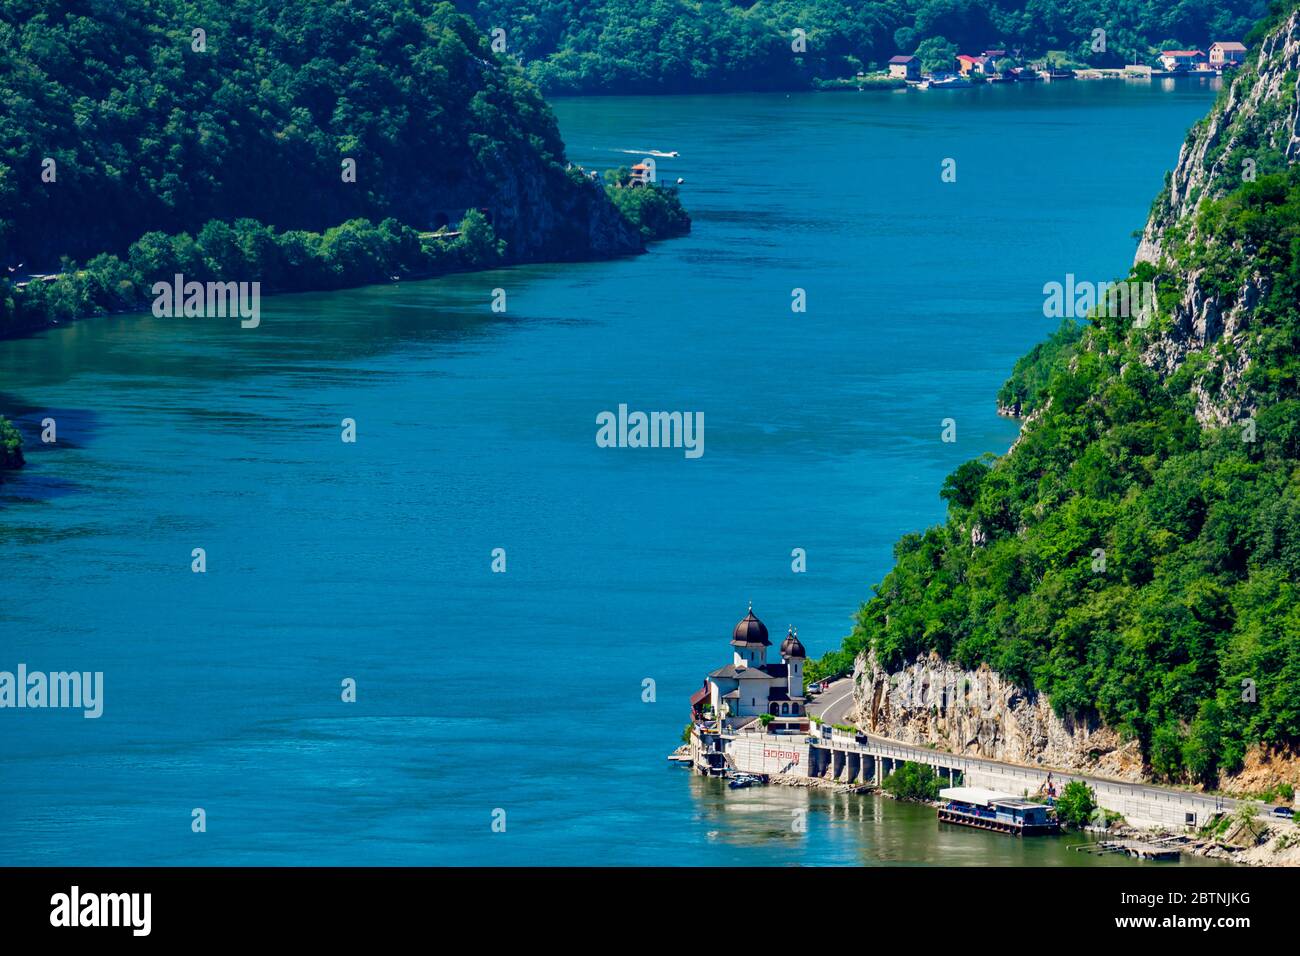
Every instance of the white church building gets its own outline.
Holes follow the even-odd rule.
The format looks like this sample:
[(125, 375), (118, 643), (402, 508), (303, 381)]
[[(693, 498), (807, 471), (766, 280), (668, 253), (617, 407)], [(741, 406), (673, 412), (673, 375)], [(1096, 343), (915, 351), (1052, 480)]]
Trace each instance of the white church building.
[(735, 626), (730, 643), (733, 649), (733, 661), (708, 675), (704, 687), (691, 698), (692, 708), (696, 715), (727, 719), (734, 726), (750, 722), (734, 718), (756, 718), (765, 713), (778, 718), (804, 718), (805, 712), (803, 677), (806, 652), (792, 626), (779, 649), (781, 663), (768, 663), (768, 652), (771, 645), (766, 627), (753, 613), (751, 604), (748, 614)]

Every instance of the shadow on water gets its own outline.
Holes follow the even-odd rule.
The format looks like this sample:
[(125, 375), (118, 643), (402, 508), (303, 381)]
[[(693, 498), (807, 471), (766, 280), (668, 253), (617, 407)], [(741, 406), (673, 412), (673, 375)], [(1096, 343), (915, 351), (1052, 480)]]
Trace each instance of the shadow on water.
[(32, 504), (64, 498), (83, 493), (87, 490), (76, 483), (38, 472), (29, 462), (26, 468), (17, 472), (0, 475), (0, 509), (7, 505)]
[[(381, 384), (403, 371), (388, 367), (387, 359), (408, 349), (430, 348), (460, 352), (526, 320), (491, 308), (493, 290), (504, 286), (517, 296), (536, 278), (554, 279), (557, 271), (573, 270), (575, 281), (594, 281), (572, 266), (536, 266), (358, 288), (346, 292), (277, 295), (263, 301), (260, 326), (244, 330), (236, 319), (166, 319), (144, 312), (82, 319), (23, 338), (0, 343), (0, 382), (23, 382), (23, 394), (0, 390), (0, 411), (22, 433), (26, 468), (0, 476), (0, 506), (47, 501), (84, 492), (87, 486), (46, 469), (55, 455), (89, 447), (122, 415), (173, 415), (233, 433), (256, 429), (293, 435), (302, 429), (302, 420), (275, 412), (274, 392), (285, 384), (308, 394), (339, 385)], [(57, 443), (40, 441), (45, 418), (56, 421)], [(43, 392), (59, 392), (60, 405), (43, 405), (38, 402)], [(263, 392), (255, 382), (276, 382)], [(67, 403), (69, 398), (85, 399), (85, 405)]]
[[(71, 407), (53, 407), (37, 408), (6, 393), (0, 393), (0, 412), (12, 422), (22, 436), (25, 465), (21, 470), (0, 473), (0, 506), (36, 503), (74, 496), (87, 490), (83, 485), (52, 473), (44, 467), (55, 455), (91, 446), (101, 428), (100, 416), (94, 410)], [(53, 419), (57, 441), (48, 443), (41, 440), (45, 419)]]
[[(288, 372), (305, 376), (338, 374), (336, 366), (380, 356), (414, 345), (453, 345), (474, 343), (518, 322), (509, 312), (492, 312), (492, 289), (506, 286), (515, 295), (532, 280), (573, 266), (526, 267), (364, 287), (340, 293), (304, 293), (269, 296), (262, 302), (260, 326), (245, 329), (236, 319), (158, 318), (147, 312), (84, 319), (24, 338), (0, 343), (0, 382), (22, 380), (30, 390), (103, 375), (129, 382), (131, 388), (144, 393), (199, 379), (229, 380)], [(30, 398), (0, 393), (0, 409), (42, 411)]]
[[(22, 435), (24, 456), (30, 462), (34, 457), (57, 452), (62, 448), (82, 448), (92, 444), (100, 430), (102, 422), (98, 413), (88, 408), (66, 407), (36, 407), (4, 392), (0, 392), (0, 413), (10, 420)], [(43, 421), (48, 418), (54, 421), (57, 441), (48, 443), (42, 441)]]

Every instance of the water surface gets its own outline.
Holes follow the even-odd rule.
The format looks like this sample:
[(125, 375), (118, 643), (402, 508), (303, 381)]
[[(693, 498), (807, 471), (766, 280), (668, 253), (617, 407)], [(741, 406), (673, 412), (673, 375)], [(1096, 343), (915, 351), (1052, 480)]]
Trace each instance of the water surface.
[[(138, 315), (91, 320), (0, 346), (0, 401), (28, 434), (29, 468), (0, 487), (0, 668), (103, 670), (107, 686), (102, 719), (57, 710), (1, 712), (0, 864), (1077, 864), (1099, 861), (1067, 849), (1070, 840), (1023, 841), (938, 826), (930, 809), (777, 787), (734, 793), (665, 764), (704, 674), (728, 660), (730, 631), (750, 600), (777, 637), (792, 622), (814, 656), (838, 644), (901, 534), (941, 520), (941, 479), (963, 460), (1008, 448), (1017, 426), (995, 416), (993, 396), (1015, 359), (1054, 327), (1041, 313), (1044, 281), (1121, 276), (1146, 212), (1189, 127), (1210, 105), (1207, 87), (1079, 83), (952, 92), (560, 100), (556, 107), (573, 161), (601, 169), (638, 158), (619, 149), (681, 151), (658, 165), (663, 178), (682, 178), (695, 232), (626, 261), (528, 268), (264, 301), (262, 327)], [(704, 412), (705, 454), (595, 447), (595, 415), (618, 407)], [(58, 445), (43, 448), (34, 436), (44, 416), (58, 420)], [(190, 573), (191, 549), (206, 548), (208, 573)], [(342, 418), (357, 420), (357, 444), (340, 442)], [(791, 573), (791, 549), (807, 550), (807, 574)], [(806, 289), (808, 312), (791, 313), (791, 289)], [(809, 809), (807, 832), (791, 830), (791, 809)], [(340, 702), (340, 681), (357, 680), (357, 703)], [(506, 549), (507, 573), (490, 573), (492, 549)], [(958, 442), (940, 442), (942, 419), (956, 419)], [(190, 832), (194, 807), (207, 811), (207, 833)], [(495, 287), (507, 289), (508, 312), (489, 309)], [(946, 158), (957, 160), (957, 182), (940, 181)], [(491, 831), (495, 809), (506, 810), (506, 832)]]

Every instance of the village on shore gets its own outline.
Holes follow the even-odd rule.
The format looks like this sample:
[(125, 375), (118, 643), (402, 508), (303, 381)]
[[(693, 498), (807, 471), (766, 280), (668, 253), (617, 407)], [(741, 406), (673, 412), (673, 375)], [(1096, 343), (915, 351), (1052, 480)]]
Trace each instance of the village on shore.
[(821, 88), (850, 88), (865, 89), (871, 86), (899, 89), (905, 88), (921, 90), (967, 88), (983, 83), (1039, 82), (1072, 79), (1102, 79), (1109, 78), (1146, 79), (1219, 76), (1243, 65), (1248, 51), (1240, 41), (1215, 41), (1205, 50), (1164, 49), (1148, 64), (1136, 63), (1114, 68), (1068, 67), (1050, 57), (1036, 59), (1022, 58), (1019, 50), (987, 49), (977, 55), (958, 54), (948, 69), (925, 70), (922, 57), (914, 54), (893, 56), (882, 70), (860, 72), (854, 78), (832, 81)]

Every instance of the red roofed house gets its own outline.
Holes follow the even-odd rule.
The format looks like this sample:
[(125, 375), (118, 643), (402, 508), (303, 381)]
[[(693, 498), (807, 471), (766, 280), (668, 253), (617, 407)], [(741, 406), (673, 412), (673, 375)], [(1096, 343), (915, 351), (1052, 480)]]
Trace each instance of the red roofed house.
[(994, 73), (994, 64), (988, 56), (971, 56), (962, 54), (957, 57), (958, 68), (961, 75), (968, 76), (973, 73), (981, 75)]
[(899, 55), (891, 58), (888, 62), (889, 74), (891, 78), (899, 78), (907, 80), (918, 80), (920, 76), (920, 61), (917, 57), (909, 55)]
[(1206, 55), (1201, 50), (1163, 50), (1160, 57), (1162, 65), (1166, 71), (1174, 72), (1190, 70)]
[(1246, 54), (1246, 47), (1241, 43), (1234, 41), (1222, 41), (1211, 44), (1209, 55), (1209, 62), (1212, 67), (1220, 69), (1226, 66), (1240, 65), (1244, 61)]

